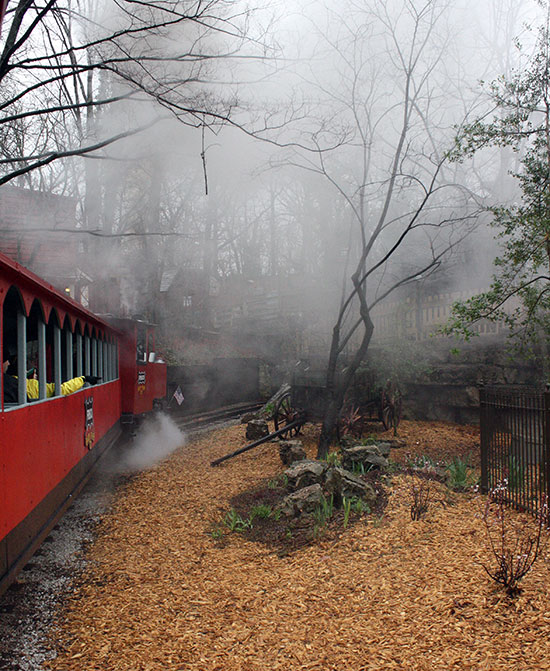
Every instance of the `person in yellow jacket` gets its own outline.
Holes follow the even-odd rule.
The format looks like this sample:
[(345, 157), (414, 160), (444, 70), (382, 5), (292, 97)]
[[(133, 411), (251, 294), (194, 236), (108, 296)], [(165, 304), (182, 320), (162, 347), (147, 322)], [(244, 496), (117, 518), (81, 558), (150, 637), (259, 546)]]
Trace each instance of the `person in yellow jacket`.
[[(18, 403), (18, 381), (17, 376), (9, 374), (10, 361), (7, 359), (3, 363), (3, 380), (4, 402), (9, 403)], [(61, 384), (61, 391), (62, 395), (68, 395), (82, 388), (86, 383), (94, 385), (101, 379), (95, 376), (78, 376)], [(27, 396), (29, 400), (39, 400), (39, 382), (34, 374), (34, 376), (26, 380)], [(52, 397), (55, 395), (55, 383), (46, 383), (46, 397)]]
[[(75, 392), (83, 387), (86, 381), (84, 376), (79, 376), (66, 381), (61, 384), (61, 393), (65, 396)], [(34, 400), (39, 398), (39, 383), (37, 379), (27, 379), (26, 385), (27, 387), (27, 395), (30, 400)], [(55, 383), (46, 383), (46, 397), (52, 397), (55, 395)]]

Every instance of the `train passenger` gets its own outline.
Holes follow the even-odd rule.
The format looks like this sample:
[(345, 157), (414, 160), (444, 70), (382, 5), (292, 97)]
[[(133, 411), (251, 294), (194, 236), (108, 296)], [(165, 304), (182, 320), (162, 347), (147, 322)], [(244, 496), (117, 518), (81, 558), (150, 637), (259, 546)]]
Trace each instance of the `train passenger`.
[[(3, 363), (4, 403), (18, 403), (18, 377), (10, 373), (10, 368), (14, 368), (14, 363), (9, 356)], [(66, 396), (77, 391), (85, 386), (96, 384), (101, 378), (94, 376), (78, 376), (61, 384), (61, 393)], [(28, 400), (35, 400), (39, 399), (39, 383), (35, 376), (26, 380), (27, 396)], [(55, 396), (55, 383), (46, 383), (46, 396), (49, 398)]]

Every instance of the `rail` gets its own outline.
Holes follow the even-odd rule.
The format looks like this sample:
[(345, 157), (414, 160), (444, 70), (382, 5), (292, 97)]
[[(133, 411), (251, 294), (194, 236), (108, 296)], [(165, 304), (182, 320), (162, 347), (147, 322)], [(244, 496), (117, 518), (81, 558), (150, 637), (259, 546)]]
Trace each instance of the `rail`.
[(544, 391), (532, 388), (510, 387), (484, 387), (480, 388), (481, 479), (481, 489), (486, 492), (501, 484), (505, 484), (509, 503), (519, 509), (528, 511), (536, 514), (540, 509), (543, 501), (550, 497), (550, 386)]

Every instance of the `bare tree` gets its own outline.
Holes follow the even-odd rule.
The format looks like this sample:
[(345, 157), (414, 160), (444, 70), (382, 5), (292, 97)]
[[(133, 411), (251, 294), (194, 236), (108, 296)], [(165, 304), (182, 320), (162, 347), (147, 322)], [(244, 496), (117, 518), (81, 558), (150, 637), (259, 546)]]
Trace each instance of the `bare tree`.
[[(317, 53), (317, 60), (327, 64), (322, 78), (317, 70), (304, 78), (318, 95), (318, 109), (325, 111), (311, 140), (317, 144), (318, 153), (301, 154), (293, 163), (324, 178), (347, 206), (342, 213), (342, 225), (351, 222), (350, 238), (342, 230), (341, 241), (349, 240), (347, 268), (341, 303), (333, 326), (326, 375), (327, 401), (318, 450), (318, 457), (326, 456), (346, 393), (369, 348), (374, 329), (371, 310), (394, 290), (437, 270), (474, 219), (468, 192), (447, 178), (445, 147), (453, 138), (449, 109), (445, 104), (441, 63), (448, 39), (445, 23), (448, 6), (439, 0), (392, 2), (373, 0), (367, 4), (350, 0), (341, 13), (320, 30), (325, 48)], [(341, 140), (335, 151), (322, 151), (327, 144), (336, 145), (336, 136)], [(344, 352), (351, 347), (353, 354), (344, 362)]]
[[(0, 185), (62, 159), (74, 156), (101, 157), (109, 146), (169, 116), (194, 127), (226, 123), (238, 102), (231, 84), (235, 83), (230, 69), (236, 61), (265, 57), (267, 48), (261, 34), (252, 34), (250, 11), (225, 0), (148, 0), (144, 2), (133, 0), (93, 2), (89, 0), (48, 0), (44, 3), (27, 0), (18, 0), (8, 6), (3, 28), (4, 45), (0, 55), (1, 108), (0, 135), (16, 134), (24, 123), (29, 137), (25, 147), (4, 143), (0, 169)], [(108, 125), (102, 122), (102, 111), (115, 108), (127, 109), (132, 104), (132, 113), (123, 126), (115, 124), (111, 113)], [(88, 217), (94, 218), (94, 170), (88, 170)], [(155, 111), (148, 107), (137, 111), (144, 102), (154, 103)], [(34, 128), (34, 141), (30, 141), (29, 124)]]

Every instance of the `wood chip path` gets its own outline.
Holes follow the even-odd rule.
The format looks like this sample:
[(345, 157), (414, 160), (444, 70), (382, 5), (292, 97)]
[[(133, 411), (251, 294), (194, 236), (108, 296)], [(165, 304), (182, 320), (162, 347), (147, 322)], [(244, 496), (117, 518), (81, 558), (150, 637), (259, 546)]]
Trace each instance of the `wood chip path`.
[[(275, 445), (266, 445), (211, 469), (209, 461), (245, 444), (243, 425), (206, 435), (182, 447), (165, 462), (137, 477), (120, 492), (114, 509), (100, 524), (98, 538), (89, 551), (89, 567), (66, 607), (55, 636), (58, 655), (47, 667), (56, 671), (283, 671), (442, 670), (541, 670), (550, 668), (550, 607), (547, 558), (541, 559), (524, 581), (524, 594), (512, 601), (493, 585), (479, 564), (488, 560), (481, 521), (482, 498), (471, 494), (455, 495), (451, 505), (433, 505), (425, 520), (410, 522), (411, 491), (408, 476), (394, 476), (388, 506), (382, 519), (364, 519), (345, 530), (337, 540), (323, 540), (283, 558), (234, 532), (220, 545), (210, 533), (228, 509), (231, 497), (282, 471)], [(408, 423), (402, 426), (409, 451), (430, 449), (430, 430), (443, 451), (467, 451), (475, 439), (475, 431), (446, 425)], [(308, 451), (314, 454), (313, 440), (309, 440)]]

